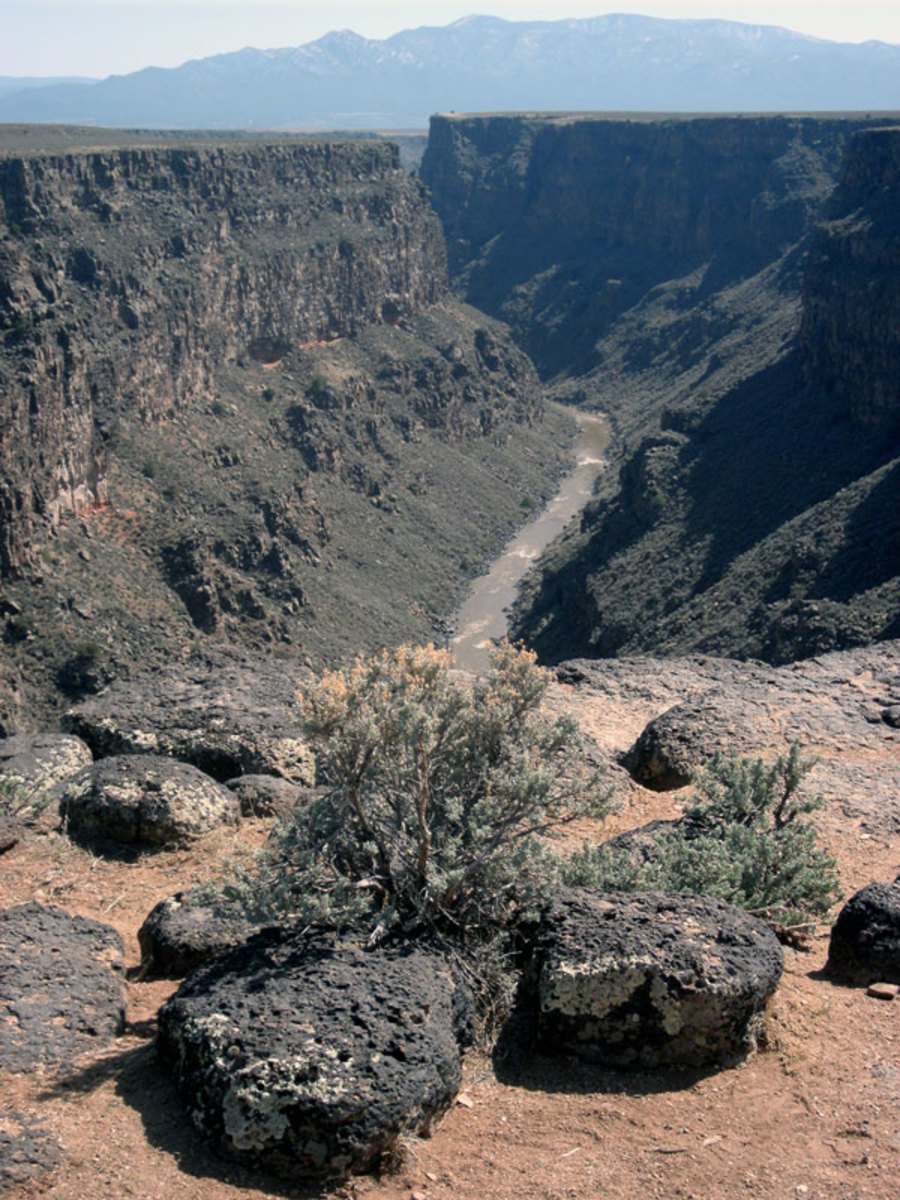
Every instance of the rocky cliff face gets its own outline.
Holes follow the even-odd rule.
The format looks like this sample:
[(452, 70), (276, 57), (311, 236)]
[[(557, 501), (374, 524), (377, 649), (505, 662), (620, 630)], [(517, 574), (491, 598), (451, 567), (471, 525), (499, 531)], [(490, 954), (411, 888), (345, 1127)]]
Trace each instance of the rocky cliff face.
[[(444, 224), (455, 285), (469, 301), (506, 320), (545, 376), (596, 374), (595, 389), (625, 370), (639, 369), (647, 358), (674, 350), (653, 342), (652, 333), (663, 330), (662, 342), (677, 340), (681, 367), (736, 314), (720, 305), (714, 329), (680, 328), (669, 338), (673, 317), (711, 308), (716, 295), (779, 261), (808, 230), (833, 186), (847, 139), (864, 122), (858, 118), (783, 117), (605, 118), (586, 116), (435, 116), (422, 171)], [(619, 363), (616, 348), (603, 342), (634, 307), (640, 305), (651, 335), (632, 339), (630, 362)], [(659, 312), (659, 287), (667, 287), (664, 312)]]
[(546, 495), (562, 462), (563, 421), (545, 415), (534, 370), (498, 325), (447, 296), (445, 241), (421, 185), (399, 170), (396, 150), (386, 143), (228, 143), (0, 157), (0, 608), (5, 646), (0, 672), (0, 727), (18, 728), (61, 698), (94, 690), (111, 676), (223, 641), (255, 649), (294, 648), (314, 663), (407, 638), (429, 639), (473, 568), (496, 550), (524, 509)]
[(870, 428), (900, 429), (900, 176), (900, 129), (886, 128), (858, 133), (852, 141), (837, 188), (810, 249), (806, 271), (801, 339), (806, 378), (840, 399), (854, 419)]
[[(547, 657), (697, 650), (780, 662), (895, 635), (900, 621), (900, 554), (898, 429), (898, 130), (891, 128), (858, 131), (820, 228), (812, 222), (836, 152), (854, 131), (854, 121), (770, 118), (746, 121), (746, 161), (735, 153), (732, 178), (738, 192), (704, 210), (702, 196), (727, 192), (723, 153), (742, 121), (696, 122), (708, 141), (709, 163), (691, 157), (682, 139), (695, 136), (694, 122), (663, 122), (635, 135), (649, 147), (645, 162), (619, 148), (606, 195), (596, 197), (595, 250), (582, 240), (582, 260), (567, 257), (520, 285), (507, 282), (501, 308), (529, 299), (518, 311), (542, 329), (552, 308), (541, 288), (553, 273), (567, 275), (571, 285), (558, 301), (574, 327), (601, 331), (592, 348), (599, 361), (572, 358), (573, 378), (556, 386), (557, 394), (606, 408), (619, 428), (619, 456), (581, 522), (547, 553), (526, 588), (513, 629)], [(611, 312), (602, 288), (594, 308), (577, 303), (574, 279), (585, 278), (589, 293), (614, 257), (625, 303)], [(591, 159), (581, 184), (573, 167), (566, 186), (578, 197), (605, 186)], [(519, 212), (536, 221), (543, 193), (537, 180), (530, 191), (523, 185)], [(548, 245), (572, 248), (559, 200), (560, 221), (546, 221)], [(499, 146), (490, 171), (528, 178), (529, 159), (501, 164)], [(483, 227), (482, 256), (494, 259), (504, 235)], [(677, 149), (689, 167), (682, 179), (673, 165)], [(480, 267), (469, 262), (458, 277), (466, 284)], [(607, 146), (620, 135), (600, 131), (594, 143)], [(624, 204), (626, 178), (634, 189), (634, 205)], [(535, 257), (523, 259), (522, 277), (532, 272)], [(666, 277), (648, 289), (651, 269)], [(642, 213), (640, 226), (629, 225), (629, 212)]]
[(416, 186), (400, 174), (393, 146), (332, 144), (130, 150), (0, 160), (0, 328), (0, 384), (9, 401), (0, 449), (0, 570), (6, 575), (21, 570), (36, 543), (36, 517), (54, 523), (62, 512), (103, 500), (104, 439), (117, 413), (128, 412), (156, 424), (210, 394), (216, 367), (245, 357), (272, 362), (300, 344), (349, 336), (367, 323), (399, 320), (438, 300), (446, 288), (443, 244)]

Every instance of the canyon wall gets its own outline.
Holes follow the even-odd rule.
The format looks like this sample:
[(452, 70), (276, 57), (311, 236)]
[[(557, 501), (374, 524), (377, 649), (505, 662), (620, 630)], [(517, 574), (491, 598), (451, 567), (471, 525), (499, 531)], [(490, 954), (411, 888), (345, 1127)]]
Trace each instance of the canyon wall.
[[(855, 129), (873, 122), (863, 117), (745, 116), (723, 117), (481, 116), (434, 116), (422, 171), (446, 230), (453, 285), (472, 303), (507, 321), (546, 379), (596, 372), (602, 385), (606, 360), (612, 360), (611, 378), (670, 348), (632, 337), (631, 359), (623, 364), (603, 341), (626, 313), (653, 300), (656, 288), (668, 286), (667, 315), (700, 309), (725, 288), (754, 276), (789, 252), (810, 227), (834, 185), (845, 145)], [(697, 330), (678, 332), (688, 356), (696, 350)]]
[(529, 641), (545, 660), (642, 652), (669, 654), (698, 650), (781, 662), (894, 635), (900, 622), (900, 461), (897, 456), (899, 134), (896, 117), (842, 116), (595, 118), (584, 116), (438, 117), (423, 167), (447, 233), (453, 284), (467, 297), (508, 320), (558, 397), (608, 412), (618, 435), (596, 497), (575, 525), (540, 560), (516, 608), (512, 633)]
[(838, 186), (810, 248), (806, 269), (801, 343), (807, 380), (840, 398), (854, 419), (872, 428), (900, 429), (900, 129), (886, 128), (858, 133), (852, 140)]
[(59, 514), (103, 499), (104, 438), (119, 412), (129, 412), (156, 424), (210, 393), (217, 366), (244, 357), (275, 361), (296, 345), (351, 335), (367, 323), (399, 320), (440, 299), (446, 289), (443, 241), (417, 185), (400, 172), (396, 149), (391, 145), (324, 143), (267, 146), (135, 149), (0, 158), (0, 383), (6, 399), (0, 449), (0, 574), (20, 572), (39, 535), (35, 518), (56, 522)]
[(314, 666), (404, 640), (433, 641), (470, 575), (499, 549), (513, 527), (550, 493), (564, 464), (569, 422), (547, 411), (534, 369), (501, 326), (448, 294), (444, 237), (421, 184), (400, 170), (393, 145), (369, 143), (233, 140), (0, 156), (0, 733), (48, 722), (59, 707), (117, 675), (223, 644), (238, 652), (293, 654)]

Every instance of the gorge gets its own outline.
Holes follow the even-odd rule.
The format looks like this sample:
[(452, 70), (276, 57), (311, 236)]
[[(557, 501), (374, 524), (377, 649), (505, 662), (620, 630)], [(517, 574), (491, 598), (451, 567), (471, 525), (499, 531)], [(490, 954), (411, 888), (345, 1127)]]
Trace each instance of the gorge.
[(584, 654), (709, 652), (779, 662), (896, 635), (900, 615), (900, 542), (896, 525), (897, 313), (896, 149), (900, 136), (888, 117), (830, 116), (599, 118), (587, 115), (436, 117), (422, 170), (446, 229), (454, 285), (465, 298), (507, 321), (556, 398), (609, 413), (617, 433), (613, 463), (581, 521), (540, 560), (517, 607), (512, 629), (550, 662)]
[[(389, 144), (248, 137), (129, 135), (54, 129), (52, 147), (7, 145), (0, 157), (0, 795), (3, 1093), (0, 1176), (57, 1200), (142, 1194), (240, 1200), (291, 1194), (394, 1200), (585, 1196), (883, 1200), (897, 1171), (896, 963), (859, 987), (826, 971), (837, 886), (895, 897), (900, 803), (900, 553), (897, 495), (900, 126), (889, 116), (690, 117), (437, 116), (423, 170), (434, 202)], [(575, 882), (594, 915), (574, 926), (559, 967), (561, 1010), (581, 984), (640, 1047), (681, 1039), (683, 994), (715, 1008), (721, 945), (739, 941), (723, 910), (742, 903), (779, 964), (752, 1016), (761, 1051), (738, 1065), (708, 1060), (705, 1030), (680, 1058), (579, 1057), (539, 1040), (517, 954), (504, 942), (506, 981), (526, 993), (492, 1054), (475, 1048), (458, 959), (380, 940), (395, 866), (412, 873), (411, 899), (485, 901), (433, 848), (461, 846), (498, 795), (542, 797), (561, 744), (548, 722), (502, 782), (516, 700), (454, 674), (451, 717), (483, 703), (489, 737), (454, 741), (440, 721), (432, 759), (416, 701), (381, 725), (348, 703), (369, 667), (321, 668), (403, 642), (451, 641), (450, 618), (473, 576), (560, 490), (573, 507), (543, 514), (554, 535), (515, 606), (514, 628), (556, 671), (539, 672), (543, 719), (560, 717), (574, 774), (599, 772), (598, 806), (561, 831), (560, 855), (645, 854), (658, 833), (684, 827), (699, 791), (681, 788), (719, 750), (763, 777), (777, 756), (815, 755), (795, 811), (783, 791), (765, 831), (744, 820), (725, 849), (702, 842), (699, 891), (741, 864), (731, 848), (779, 847), (782, 828), (824, 851), (804, 878), (836, 885), (814, 916), (769, 929), (773, 908), (734, 890), (703, 903), (710, 923), (696, 943), (698, 908), (661, 895), (623, 921), (614, 883)], [(253, 878), (271, 895), (298, 883), (317, 906), (349, 840), (362, 832), (366, 867), (344, 894), (379, 924), (342, 958), (332, 909), (248, 936), (247, 909), (217, 931), (203, 922)], [(396, 851), (371, 858), (371, 827), (349, 807), (371, 758), (349, 756), (350, 787), (315, 764), (297, 700), (314, 692), (351, 752), (368, 738)], [(516, 890), (550, 851), (519, 840), (521, 876), (498, 876), (495, 908), (526, 941), (537, 915)], [(347, 1137), (358, 1114), (380, 1140), (372, 1154), (325, 1146), (292, 1101), (303, 1092), (324, 1117), (325, 1142)], [(372, 659), (375, 679), (392, 663), (397, 696), (445, 657), (425, 648)], [(172, 950), (191, 926), (210, 962), (162, 966), (165, 916)], [(508, 551), (519, 567), (533, 561), (545, 525), (535, 519)], [(645, 976), (647, 925), (680, 954)], [(592, 936), (627, 925), (637, 938), (608, 956)], [(322, 834), (314, 873), (297, 876), (304, 836)], [(334, 1170), (373, 1170), (383, 1149), (383, 1174), (334, 1183)], [(457, 631), (483, 652), (479, 610)], [(762, 882), (796, 882), (783, 857)], [(110, 1004), (100, 1009), (86, 987), (97, 972)], [(576, 423), (585, 431), (576, 472), (568, 475)], [(222, 1082), (223, 1105), (207, 1107), (209, 1073)], [(293, 1190), (311, 1163), (316, 1192)], [(451, 868), (433, 889), (424, 867)], [(404, 756), (427, 786), (408, 786)]]
[(103, 131), (53, 132), (53, 152), (7, 150), (0, 162), (4, 422), (0, 431), (0, 606), (6, 621), (0, 723), (9, 732), (126, 672), (215, 646), (299, 655), (314, 666), (378, 644), (446, 637), (446, 616), (512, 527), (550, 496), (563, 469), (569, 417), (543, 404), (540, 392), (583, 411), (608, 413), (615, 434), (609, 464), (582, 516), (544, 553), (517, 603), (512, 629), (548, 662), (580, 654), (712, 652), (779, 662), (894, 635), (900, 615), (896, 489), (897, 133), (891, 115), (666, 117), (435, 116), (421, 173), (434, 205), (388, 143), (204, 138), (103, 143)]

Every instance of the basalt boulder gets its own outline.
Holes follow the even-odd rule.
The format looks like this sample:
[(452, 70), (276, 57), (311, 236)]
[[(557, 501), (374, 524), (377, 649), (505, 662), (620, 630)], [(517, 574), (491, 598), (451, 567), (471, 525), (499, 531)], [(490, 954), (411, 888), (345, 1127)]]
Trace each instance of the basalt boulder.
[(241, 947), (194, 971), (160, 1012), (158, 1052), (174, 1075), (193, 1122), (223, 1156), (292, 1179), (337, 1177), (373, 1168), (393, 1151), (401, 1134), (426, 1131), (453, 1101), (461, 1081), (460, 1044), (470, 1038), (473, 1009), (471, 996), (441, 956), (413, 947), (375, 950), (268, 930)]
[(569, 1054), (606, 1065), (625, 1068), (708, 1067), (738, 1062), (757, 1046), (765, 1006), (782, 976), (783, 954), (776, 937), (764, 923), (718, 900), (655, 893), (605, 894), (586, 889), (564, 892), (544, 919), (535, 952), (539, 1043), (545, 1051)]
[(99, 761), (84, 769), (63, 786), (60, 802), (60, 815), (69, 833), (80, 838), (99, 838), (140, 846), (163, 846), (191, 841), (219, 826), (237, 824), (240, 817), (239, 802), (231, 791), (191, 765), (155, 755), (118, 755)]
[(44, 1125), (28, 1115), (17, 1111), (11, 1111), (0, 1115), (0, 1192), (17, 1192), (30, 1180), (44, 1179), (60, 1165), (62, 1158), (59, 1142), (49, 1132)]
[(16, 735), (0, 740), (0, 788), (10, 792), (10, 804), (24, 813), (26, 817), (33, 817), (45, 807), (49, 793), (54, 786), (73, 776), (92, 761), (91, 751), (80, 738), (70, 735), (50, 733)]
[(157, 903), (137, 932), (144, 970), (155, 977), (182, 978), (198, 966), (246, 941), (260, 927), (247, 919), (242, 908), (236, 902), (218, 899), (205, 903), (190, 892), (180, 892)]
[(192, 764), (223, 782), (240, 774), (265, 773), (308, 785), (314, 784), (314, 757), (300, 732), (295, 690), (303, 668), (297, 663), (224, 657), (213, 665), (182, 663), (113, 683), (105, 691), (69, 711), (64, 723), (90, 745), (96, 756), (145, 753), (170, 756)]
[(827, 969), (829, 974), (862, 985), (878, 982), (900, 984), (900, 876), (893, 884), (871, 883), (851, 897), (840, 912), (831, 933)]
[(123, 1030), (125, 1009), (122, 938), (109, 926), (33, 902), (0, 912), (0, 1066), (11, 1072), (29, 1072), (45, 1064), (64, 1062), (79, 1054), (105, 1044)]
[(303, 786), (273, 775), (257, 774), (249, 774), (225, 781), (226, 786), (235, 793), (239, 801), (242, 815), (246, 817), (259, 817), (280, 816), (310, 803), (318, 793), (317, 789)]

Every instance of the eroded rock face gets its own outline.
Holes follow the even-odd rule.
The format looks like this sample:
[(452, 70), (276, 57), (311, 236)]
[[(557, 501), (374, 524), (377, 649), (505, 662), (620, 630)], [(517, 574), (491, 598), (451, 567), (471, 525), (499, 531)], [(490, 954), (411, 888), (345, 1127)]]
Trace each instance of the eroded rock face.
[(7, 1071), (30, 1072), (41, 1065), (65, 1061), (108, 1041), (121, 1032), (124, 1023), (125, 1003), (122, 942), (117, 932), (108, 926), (32, 902), (0, 913), (0, 1062)]
[(147, 846), (175, 844), (194, 839), (220, 825), (237, 824), (240, 816), (238, 801), (232, 792), (191, 765), (152, 755), (121, 755), (104, 759), (83, 770), (63, 787), (60, 802), (60, 815), (68, 831), (76, 836), (106, 838), (119, 842)]
[(805, 370), (810, 381), (839, 396), (856, 422), (894, 432), (900, 427), (900, 223), (897, 200), (900, 183), (900, 131), (891, 127), (860, 132), (851, 140), (838, 187), (830, 203), (826, 221), (819, 226), (807, 259), (803, 319), (800, 340)]
[(204, 904), (189, 893), (180, 892), (156, 904), (138, 931), (143, 966), (155, 977), (182, 978), (198, 966), (246, 941), (259, 927), (246, 919), (240, 905), (222, 900)]
[(245, 355), (270, 362), (291, 345), (348, 335), (366, 323), (381, 322), (386, 298), (403, 317), (436, 300), (446, 292), (443, 244), (420, 185), (398, 170), (398, 150), (386, 143), (309, 143), (130, 149), (4, 159), (0, 163), (0, 226), (5, 234), (0, 263), (6, 281), (0, 300), (0, 327), (15, 333), (15, 351), (0, 366), (7, 404), (0, 449), (0, 575), (15, 574), (29, 561), (45, 521), (105, 499), (106, 449), (97, 423), (109, 401), (156, 424), (210, 393), (217, 364)]
[(340, 1176), (372, 1167), (391, 1150), (400, 1134), (427, 1129), (450, 1105), (460, 1084), (460, 1041), (471, 1035), (472, 1001), (443, 959), (414, 948), (370, 952), (351, 946), (268, 932), (194, 972), (160, 1012), (158, 1051), (173, 1072), (194, 1123), (223, 1155), (289, 1178)]
[(70, 735), (51, 733), (17, 735), (0, 740), (0, 782), (18, 786), (29, 805), (38, 805), (55, 785), (74, 775), (93, 760), (90, 749), (80, 738)]
[(827, 968), (830, 974), (861, 985), (877, 982), (900, 984), (900, 876), (892, 885), (877, 883), (869, 884), (854, 895), (843, 907), (832, 930)]
[(224, 659), (218, 665), (178, 664), (128, 680), (118, 680), (101, 694), (72, 709), (65, 718), (66, 726), (84, 738), (98, 756), (141, 753), (170, 756), (192, 764), (221, 781), (240, 774), (265, 773), (310, 786), (314, 781), (314, 757), (299, 731), (299, 716), (294, 695), (302, 667), (292, 660), (264, 661)]
[(539, 1006), (539, 1038), (543, 1048), (614, 1066), (642, 1068), (723, 1065), (737, 1061), (755, 1048), (765, 1005), (780, 980), (784, 957), (775, 935), (761, 922), (717, 900), (651, 893), (611, 894), (574, 890), (564, 894), (545, 919), (539, 937), (536, 959)]

